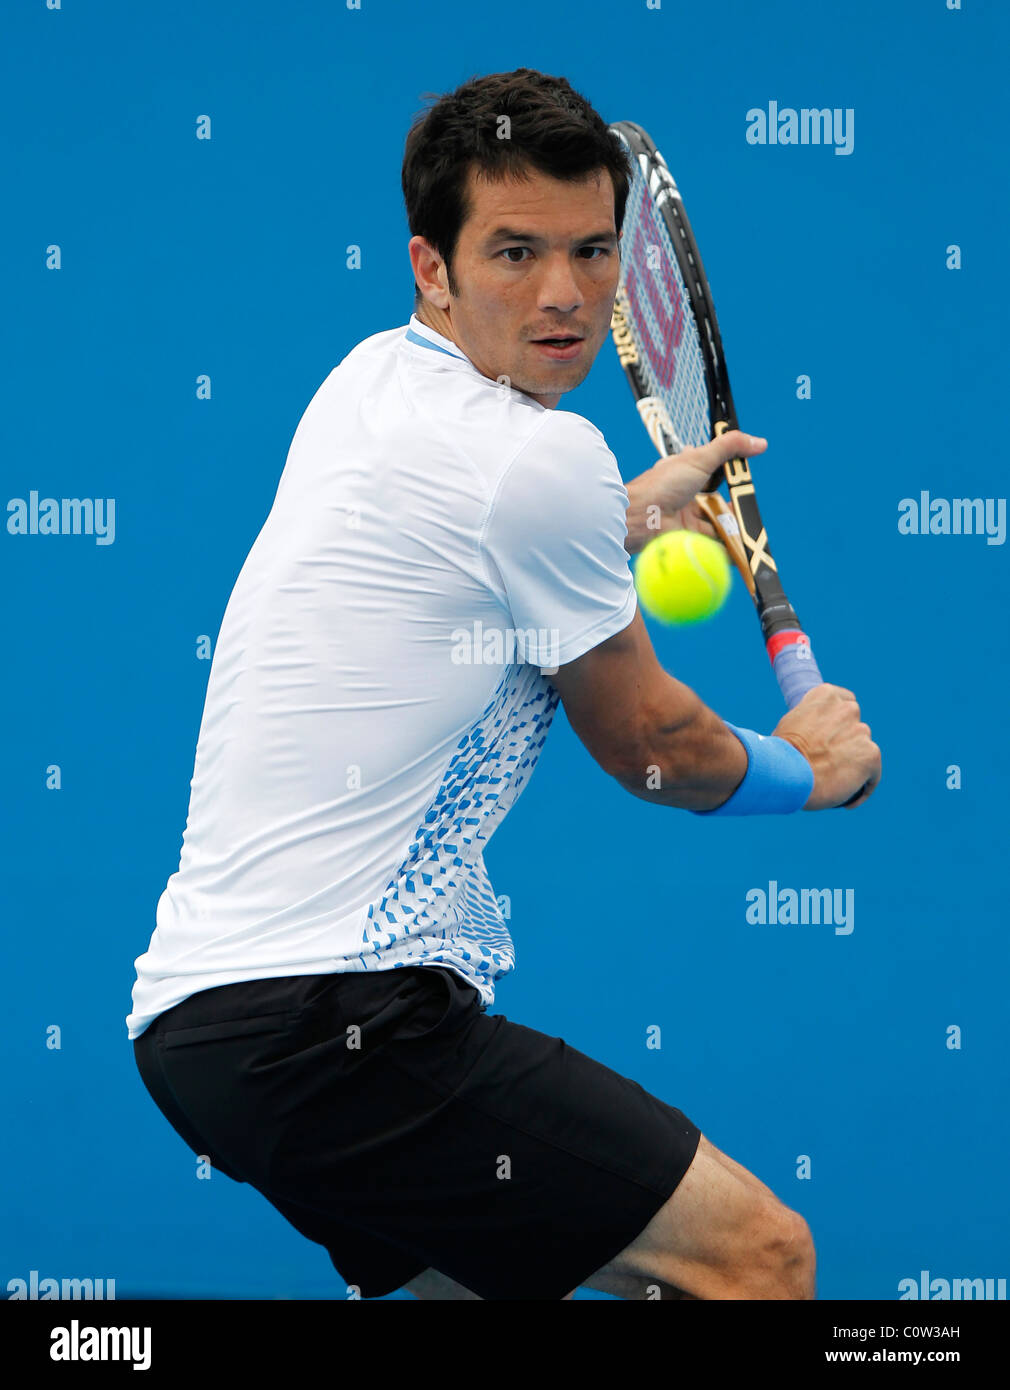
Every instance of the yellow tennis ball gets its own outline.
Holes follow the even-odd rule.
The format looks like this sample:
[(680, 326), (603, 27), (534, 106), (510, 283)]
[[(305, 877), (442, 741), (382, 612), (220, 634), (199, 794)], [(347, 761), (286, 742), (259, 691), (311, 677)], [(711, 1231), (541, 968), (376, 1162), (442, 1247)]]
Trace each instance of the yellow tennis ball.
[(661, 622), (674, 625), (689, 625), (711, 618), (722, 606), (731, 588), (732, 572), (726, 550), (720, 542), (706, 535), (688, 530), (677, 530), (662, 533), (648, 542), (637, 557), (634, 569), (635, 584), (643, 609)]

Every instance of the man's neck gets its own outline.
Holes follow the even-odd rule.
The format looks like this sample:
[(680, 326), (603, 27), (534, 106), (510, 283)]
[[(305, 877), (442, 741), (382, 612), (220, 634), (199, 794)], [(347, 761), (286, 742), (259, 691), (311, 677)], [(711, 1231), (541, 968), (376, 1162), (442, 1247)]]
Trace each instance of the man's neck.
[(416, 317), (424, 324), (457, 346), (460, 346), (454, 335), (450, 316), (447, 311), (431, 305), (426, 300), (422, 299), (420, 304), (415, 310)]
[[(454, 335), (450, 316), (447, 311), (431, 305), (423, 298), (414, 311), (417, 319), (464, 351)], [(552, 396), (537, 396), (531, 397), (549, 409), (555, 409), (561, 398), (560, 394)], [(496, 379), (489, 376), (490, 381)]]

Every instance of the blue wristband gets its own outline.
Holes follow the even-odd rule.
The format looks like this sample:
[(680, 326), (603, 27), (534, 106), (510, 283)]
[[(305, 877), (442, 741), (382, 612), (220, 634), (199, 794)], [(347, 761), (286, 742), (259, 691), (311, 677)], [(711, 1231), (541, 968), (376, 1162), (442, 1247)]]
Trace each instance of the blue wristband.
[(693, 812), (697, 815), (724, 816), (790, 814), (803, 808), (812, 793), (814, 782), (813, 768), (803, 754), (786, 740), (773, 735), (761, 736), (750, 730), (739, 728), (724, 720), (728, 728), (740, 739), (748, 753), (748, 768), (743, 780), (726, 802), (711, 810)]

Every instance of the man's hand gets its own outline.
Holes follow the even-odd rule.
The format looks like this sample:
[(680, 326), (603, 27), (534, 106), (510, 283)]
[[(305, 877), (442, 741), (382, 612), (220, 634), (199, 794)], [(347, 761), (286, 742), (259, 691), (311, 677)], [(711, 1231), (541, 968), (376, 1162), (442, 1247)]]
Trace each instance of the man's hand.
[(860, 708), (852, 691), (830, 684), (823, 684), (807, 692), (797, 705), (780, 720), (773, 733), (791, 743), (807, 758), (814, 770), (814, 788), (804, 810), (819, 810), (843, 805), (865, 785), (866, 790), (852, 806), (859, 806), (872, 794), (881, 776), (881, 755), (878, 746), (872, 742), (870, 728), (860, 720)]
[(625, 549), (634, 556), (653, 538), (663, 532), (678, 529), (691, 529), (721, 539), (715, 529), (694, 502), (695, 495), (704, 490), (711, 477), (722, 464), (736, 457), (748, 458), (763, 452), (767, 447), (766, 439), (730, 430), (702, 447), (685, 449), (681, 453), (662, 458), (650, 469), (625, 485), (629, 498)]

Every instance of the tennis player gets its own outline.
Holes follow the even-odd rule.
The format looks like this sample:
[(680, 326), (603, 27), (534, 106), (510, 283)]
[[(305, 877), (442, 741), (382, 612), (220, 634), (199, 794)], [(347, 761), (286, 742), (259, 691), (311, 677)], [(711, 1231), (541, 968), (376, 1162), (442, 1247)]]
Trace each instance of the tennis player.
[[(408, 134), (402, 172), (417, 300), (409, 324), (366, 338), (325, 378), (297, 426), (272, 508), (228, 601), (210, 672), (180, 863), (162, 894), (148, 951), (139, 957), (128, 1030), (145, 1087), (185, 1143), (230, 1178), (253, 1185), (302, 1235), (323, 1246), (354, 1294), (376, 1299), (404, 1287), (420, 1298), (565, 1300), (581, 1285), (624, 1298), (813, 1299), (816, 1263), (808, 1224), (747, 1170), (717, 1149), (681, 1110), (559, 1040), (487, 1011), (514, 964), (514, 946), (484, 865), (483, 849), (531, 776), (559, 701), (594, 760), (636, 797), (698, 815), (787, 814), (836, 806), (878, 782), (880, 757), (851, 692), (828, 684), (812, 692), (766, 736), (728, 724), (658, 665), (637, 605), (628, 559), (653, 535), (645, 520), (709, 530), (690, 500), (724, 459), (760, 454), (766, 443), (740, 432), (658, 463), (626, 485), (600, 431), (557, 403), (585, 378), (609, 331), (628, 169), (604, 122), (565, 80), (524, 69), (470, 81), (428, 108)], [(654, 968), (653, 947), (636, 938), (634, 901), (611, 949), (628, 970)], [(547, 905), (540, 929), (563, 933), (578, 952), (586, 925)], [(605, 877), (623, 870), (599, 855), (590, 870)]]

